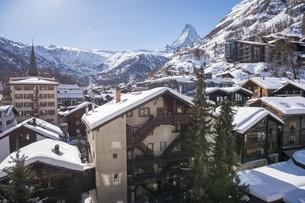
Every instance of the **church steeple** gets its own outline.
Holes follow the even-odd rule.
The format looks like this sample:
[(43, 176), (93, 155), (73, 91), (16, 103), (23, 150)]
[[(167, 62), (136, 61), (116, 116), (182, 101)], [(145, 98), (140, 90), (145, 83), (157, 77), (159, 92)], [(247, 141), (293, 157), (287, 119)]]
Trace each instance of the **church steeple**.
[(38, 76), (38, 69), (36, 59), (34, 48), (33, 41), (32, 43), (32, 47), (31, 51), (30, 64), (28, 71), (28, 75), (31, 76)]

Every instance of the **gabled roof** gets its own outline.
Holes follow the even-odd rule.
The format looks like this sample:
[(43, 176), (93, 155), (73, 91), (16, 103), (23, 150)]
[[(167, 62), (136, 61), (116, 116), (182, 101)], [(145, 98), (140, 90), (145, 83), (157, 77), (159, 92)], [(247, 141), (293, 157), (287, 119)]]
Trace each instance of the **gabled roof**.
[(88, 114), (84, 114), (82, 118), (83, 122), (91, 129), (94, 129), (108, 122), (113, 119), (126, 113), (131, 110), (152, 100), (160, 96), (165, 94), (169, 94), (174, 96), (181, 100), (189, 105), (192, 105), (192, 98), (181, 94), (174, 90), (169, 88), (163, 87), (158, 87), (160, 88), (155, 88), (147, 91), (127, 93), (127, 94), (121, 96), (121, 101), (117, 103), (115, 100), (109, 102), (97, 108), (93, 111), (88, 112)]
[(233, 87), (216, 87), (206, 88), (206, 93), (209, 94), (213, 93), (214, 92), (218, 91), (222, 92), (226, 94), (232, 94), (240, 91), (250, 96), (254, 93), (249, 90), (239, 86), (235, 86)]
[[(77, 147), (60, 141), (48, 139), (44, 139), (33, 143), (24, 147), (20, 149), (20, 156), (24, 155), (26, 157), (25, 164), (27, 166), (36, 162), (45, 163), (45, 164), (55, 166), (72, 170), (81, 171), (85, 170), (89, 166), (82, 163), (80, 157), (80, 153)], [(0, 178), (7, 176), (3, 169), (8, 168), (14, 166), (14, 162), (11, 162), (11, 157), (16, 158), (16, 152), (12, 152), (6, 159), (1, 162), (0, 167)], [(59, 154), (54, 153), (54, 149), (55, 145), (59, 145)]]
[(243, 84), (245, 84), (249, 81), (251, 81), (258, 85), (258, 86), (262, 87), (266, 89), (270, 89), (275, 90), (281, 87), (289, 82), (292, 82), (289, 79), (285, 78), (267, 77), (254, 77), (252, 78), (251, 78), (247, 81)]
[(300, 96), (295, 96), (297, 97), (264, 97), (260, 98), (261, 101), (266, 104), (281, 112), (286, 115), (300, 115), (305, 114), (305, 98)]
[[(0, 134), (0, 139), (2, 139), (4, 137), (9, 135), (9, 133), (10, 133), (17, 129), (21, 127), (24, 127), (34, 131), (46, 137), (51, 139), (58, 140), (65, 136), (61, 129), (58, 127), (52, 124), (38, 118), (32, 118), (30, 118), (7, 130)], [(34, 119), (37, 121), (35, 122), (34, 123)]]
[(277, 93), (278, 92), (284, 88), (290, 85), (294, 86), (300, 89), (305, 91), (305, 84), (304, 83), (296, 82), (291, 81), (291, 82), (288, 83), (278, 89), (273, 92), (273, 93)]
[(65, 117), (66, 117), (83, 108), (89, 107), (89, 105), (94, 105), (93, 103), (89, 102), (84, 102), (80, 104), (76, 106), (76, 107), (69, 111), (64, 112), (63, 115)]
[(16, 115), (20, 114), (18, 112), (13, 105), (6, 105), (4, 106), (0, 106), (0, 112), (2, 112), (6, 115), (8, 115), (12, 112)]
[(284, 124), (284, 122), (277, 116), (266, 109), (261, 107), (237, 107), (233, 110), (235, 110), (234, 121), (235, 129), (238, 133), (242, 133), (242, 134), (249, 130), (249, 129), (255, 125), (260, 121), (267, 116), (269, 116), (275, 120), (282, 124)]

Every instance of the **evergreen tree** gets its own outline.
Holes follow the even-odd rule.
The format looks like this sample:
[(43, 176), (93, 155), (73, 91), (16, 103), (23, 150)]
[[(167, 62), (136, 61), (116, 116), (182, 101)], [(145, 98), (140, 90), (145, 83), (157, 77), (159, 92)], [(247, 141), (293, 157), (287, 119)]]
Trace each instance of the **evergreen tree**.
[(209, 148), (208, 136), (212, 133), (210, 132), (211, 126), (211, 122), (209, 112), (210, 109), (206, 99), (204, 77), (203, 67), (198, 75), (197, 87), (193, 101), (194, 104), (192, 110), (192, 125), (188, 133), (186, 133), (184, 143), (183, 141), (184, 147), (184, 151), (189, 154), (191, 158), (187, 162), (184, 166), (187, 172), (186, 185), (186, 191), (184, 194), (184, 202), (205, 202), (208, 192), (208, 185), (209, 153)]
[(215, 137), (213, 149), (213, 156), (211, 168), (210, 172), (211, 186), (209, 193), (209, 202), (222, 203), (233, 203), (244, 202), (243, 198), (247, 191), (245, 186), (239, 186), (240, 182), (236, 173), (236, 167), (238, 163), (237, 150), (233, 122), (234, 113), (232, 107), (232, 103), (229, 101), (224, 101), (221, 106), (221, 111), (219, 116), (216, 120), (214, 126), (214, 131)]
[(33, 203), (38, 201), (34, 198), (35, 191), (35, 187), (33, 184), (33, 175), (31, 169), (25, 165), (26, 156), (20, 156), (20, 154), (19, 149), (16, 153), (16, 157), (15, 158), (11, 157), (13, 165), (13, 166), (4, 170), (4, 171), (7, 175), (8, 179), (8, 184), (6, 185), (0, 185), (0, 202), (15, 203)]

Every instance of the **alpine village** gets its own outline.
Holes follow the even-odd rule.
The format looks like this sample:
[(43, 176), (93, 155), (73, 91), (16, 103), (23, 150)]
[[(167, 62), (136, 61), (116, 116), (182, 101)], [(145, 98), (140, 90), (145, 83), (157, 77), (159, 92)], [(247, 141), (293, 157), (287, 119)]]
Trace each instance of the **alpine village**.
[[(39, 45), (33, 40), (29, 44), (13, 41), (0, 36), (0, 203), (201, 203), (305, 203), (305, 0), (242, 0), (237, 3), (212, 31), (203, 36), (198, 35), (194, 26), (187, 24), (176, 41), (159, 50), (108, 51)], [(210, 19), (199, 19), (206, 22)], [(186, 1), (189, 5), (194, 1)]]

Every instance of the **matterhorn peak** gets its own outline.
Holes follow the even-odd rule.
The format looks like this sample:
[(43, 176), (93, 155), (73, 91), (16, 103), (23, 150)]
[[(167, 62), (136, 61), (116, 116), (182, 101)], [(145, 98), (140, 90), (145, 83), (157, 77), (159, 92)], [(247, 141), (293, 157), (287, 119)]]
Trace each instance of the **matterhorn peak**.
[(166, 48), (168, 50), (173, 49), (171, 50), (175, 50), (179, 49), (184, 48), (192, 44), (200, 41), (201, 39), (202, 38), (198, 35), (196, 30), (195, 27), (190, 24), (186, 24), (183, 30), (178, 39), (171, 44), (172, 45), (167, 45)]

